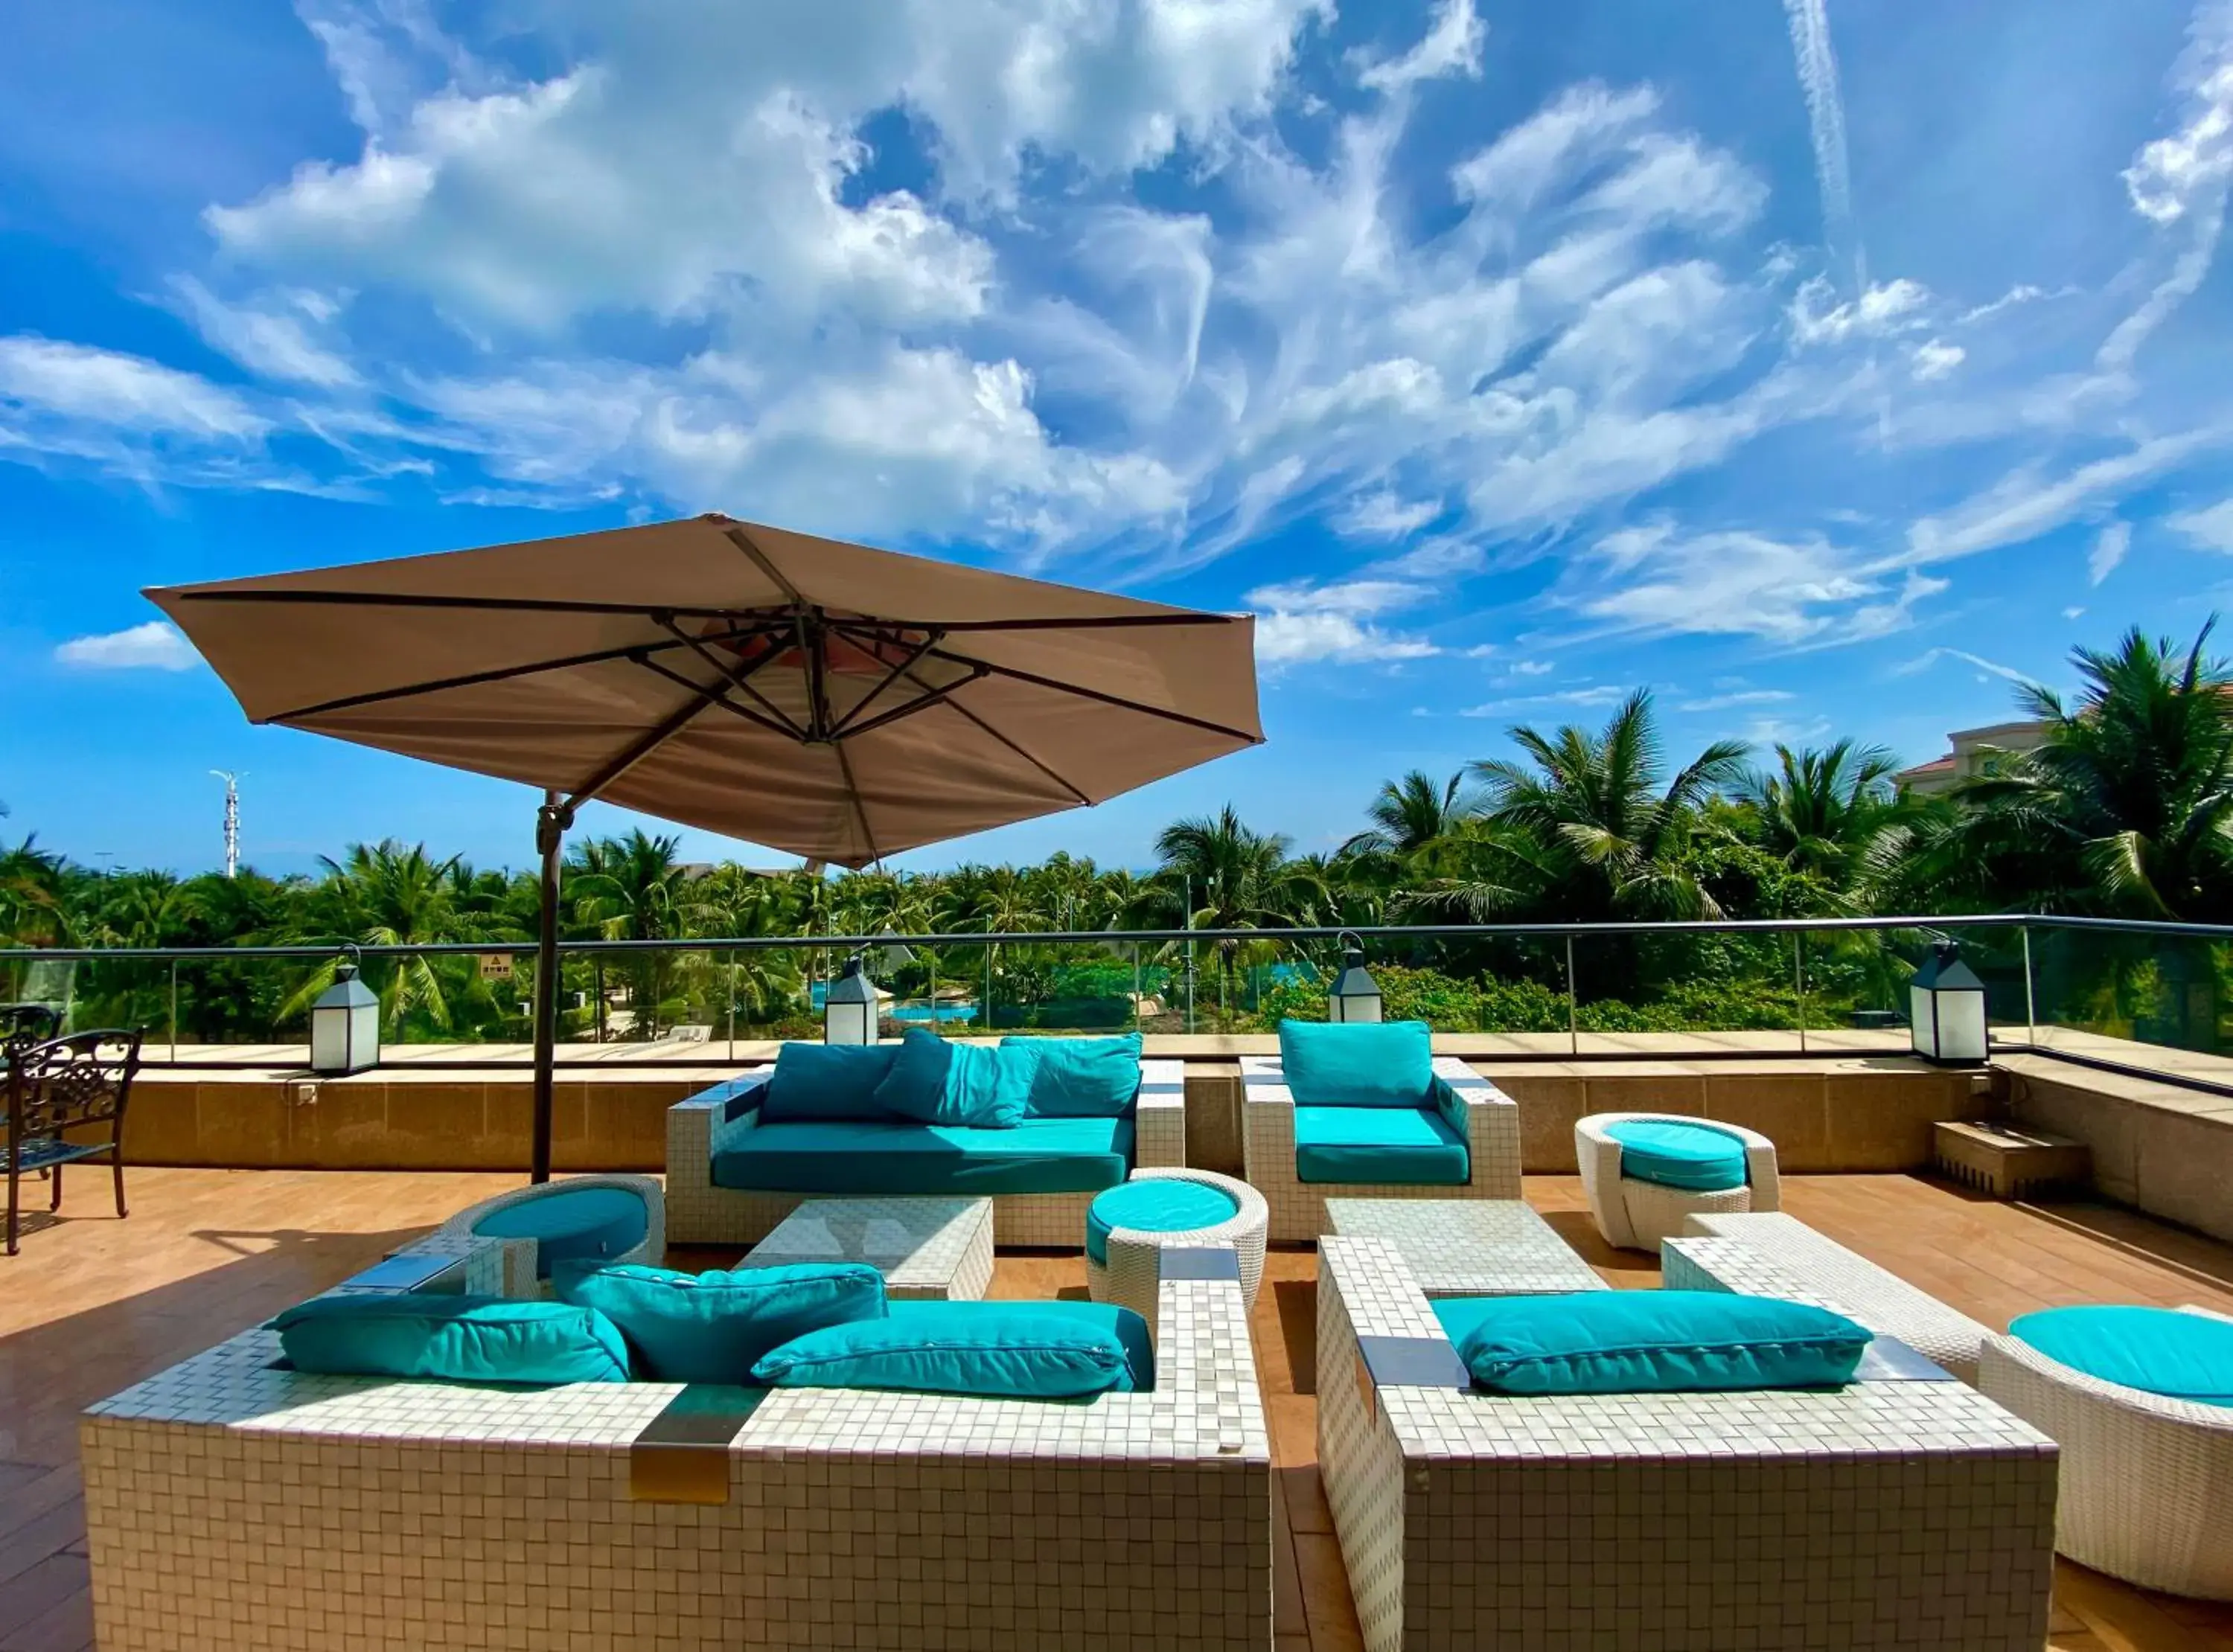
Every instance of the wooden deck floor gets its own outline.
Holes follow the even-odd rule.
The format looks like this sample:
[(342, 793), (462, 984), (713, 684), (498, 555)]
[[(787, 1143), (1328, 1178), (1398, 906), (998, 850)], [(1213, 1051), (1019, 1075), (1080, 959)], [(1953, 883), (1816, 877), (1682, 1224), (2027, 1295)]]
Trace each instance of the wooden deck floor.
[[(0, 1652), (77, 1652), (93, 1643), (75, 1428), (79, 1408), (358, 1270), (462, 1206), (516, 1183), (511, 1175), (150, 1169), (132, 1174), (133, 1218), (120, 1223), (107, 1213), (101, 1177), (71, 1189), (76, 1213), (27, 1234), (21, 1256), (0, 1259)], [(1787, 1178), (1787, 1209), (1976, 1317), (1995, 1324), (2036, 1306), (2091, 1301), (2207, 1304), (2233, 1312), (2233, 1250), (2105, 1206), (1996, 1205), (1911, 1177)], [(1315, 1257), (1293, 1250), (1271, 1257), (1254, 1324), (1278, 1460), (1277, 1652), (1346, 1652), (1359, 1646), (1356, 1621), (1315, 1465), (1312, 1369)], [(2233, 1609), (2145, 1594), (2067, 1564), (2060, 1569), (2051, 1647), (2065, 1652), (2233, 1652)], [(1527, 1197), (1616, 1285), (1650, 1285), (1657, 1272), (1644, 1258), (1607, 1252), (1589, 1226), (1573, 1178), (1529, 1178)], [(1012, 1298), (1083, 1293), (1083, 1261), (1076, 1256), (1002, 1256), (993, 1293)], [(713, 1251), (678, 1258), (679, 1265), (719, 1265), (727, 1256)]]

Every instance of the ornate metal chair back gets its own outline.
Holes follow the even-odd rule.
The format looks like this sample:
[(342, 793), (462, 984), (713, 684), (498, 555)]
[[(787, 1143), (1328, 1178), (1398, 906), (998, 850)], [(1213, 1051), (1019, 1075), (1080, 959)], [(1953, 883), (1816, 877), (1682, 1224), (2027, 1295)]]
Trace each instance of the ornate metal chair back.
[(86, 1031), (7, 1050), (10, 1144), (52, 1138), (74, 1127), (107, 1125), (120, 1135), (133, 1078), (140, 1063), (141, 1031), (109, 1029)]

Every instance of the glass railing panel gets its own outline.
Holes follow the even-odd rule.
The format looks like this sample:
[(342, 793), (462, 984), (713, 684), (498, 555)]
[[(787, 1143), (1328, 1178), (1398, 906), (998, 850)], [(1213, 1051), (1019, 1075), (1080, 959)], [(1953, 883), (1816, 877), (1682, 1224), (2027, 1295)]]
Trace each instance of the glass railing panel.
[(2043, 919), (2034, 925), (2030, 937), (2036, 1035), (2040, 1045), (2120, 1064), (2225, 1079), (2233, 1078), (2233, 945), (2212, 937), (2057, 925)]

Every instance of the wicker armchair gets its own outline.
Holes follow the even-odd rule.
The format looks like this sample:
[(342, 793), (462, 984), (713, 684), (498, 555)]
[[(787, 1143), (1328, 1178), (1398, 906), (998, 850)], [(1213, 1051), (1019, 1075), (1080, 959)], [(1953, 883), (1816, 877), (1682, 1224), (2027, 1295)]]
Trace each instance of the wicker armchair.
[(2055, 1546), (2071, 1559), (2143, 1587), (2195, 1598), (2233, 1601), (2233, 1408), (2161, 1396), (2087, 1376), (2009, 1337), (1992, 1337), (1981, 1350), (1980, 1385), (1983, 1393), (2060, 1444), (2063, 1465)]
[(40, 1043), (10, 1042), (6, 1050), (6, 1128), (4, 1165), (7, 1179), (6, 1254), (18, 1251), (21, 1175), (28, 1169), (44, 1173), (50, 1181), (49, 1211), (60, 1209), (63, 1167), (71, 1161), (106, 1155), (111, 1166), (117, 1215), (126, 1217), (121, 1140), (126, 1111), (140, 1060), (141, 1031), (110, 1029), (83, 1031)]
[[(1606, 1242), (1616, 1248), (1657, 1252), (1663, 1239), (1684, 1234), (1686, 1220), (1695, 1213), (1721, 1214), (1780, 1210), (1780, 1183), (1774, 1145), (1766, 1135), (1721, 1121), (1648, 1112), (1609, 1112), (1583, 1117), (1575, 1125), (1575, 1144), (1580, 1176), (1593, 1222)], [(1663, 1121), (1674, 1123), (1708, 1124), (1743, 1143), (1748, 1181), (1742, 1186), (1713, 1192), (1668, 1187), (1622, 1174), (1622, 1146), (1605, 1128), (1625, 1121)]]

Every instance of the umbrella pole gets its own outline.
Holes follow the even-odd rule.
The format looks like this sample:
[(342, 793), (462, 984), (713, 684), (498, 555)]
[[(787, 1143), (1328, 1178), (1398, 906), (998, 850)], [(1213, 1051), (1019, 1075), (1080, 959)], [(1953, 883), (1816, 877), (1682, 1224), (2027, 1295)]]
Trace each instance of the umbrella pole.
[(557, 929), (561, 858), (563, 836), (572, 812), (563, 806), (557, 790), (547, 790), (537, 814), (537, 842), (542, 857), (534, 1031), (534, 1072), (531, 1181), (539, 1184), (550, 1180), (552, 1137), (556, 1028), (559, 997)]

